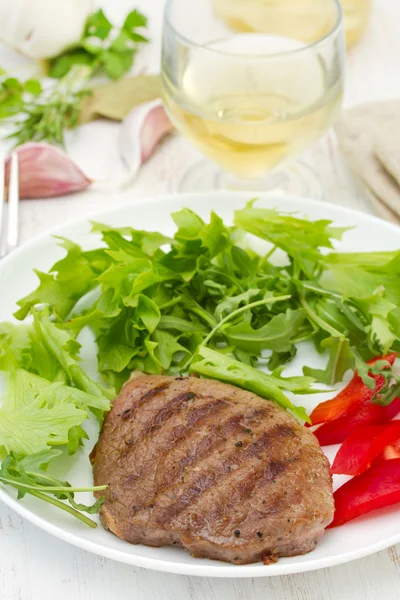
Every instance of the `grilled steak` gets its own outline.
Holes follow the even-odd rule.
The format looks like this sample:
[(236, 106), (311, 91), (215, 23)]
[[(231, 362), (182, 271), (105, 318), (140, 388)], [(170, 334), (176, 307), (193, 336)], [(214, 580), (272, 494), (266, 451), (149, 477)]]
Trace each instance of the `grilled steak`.
[(315, 547), (325, 528), (332, 521), (334, 509), (329, 465), (313, 435), (272, 402), (232, 386), (206, 379), (145, 375), (129, 381), (122, 390), (107, 418), (92, 457), (95, 485), (108, 484), (100, 517), (105, 528), (129, 542), (158, 546), (173, 544), (184, 547), (193, 555), (244, 564), (262, 560), (266, 563), (273, 561), (279, 556), (290, 556), (307, 553)]

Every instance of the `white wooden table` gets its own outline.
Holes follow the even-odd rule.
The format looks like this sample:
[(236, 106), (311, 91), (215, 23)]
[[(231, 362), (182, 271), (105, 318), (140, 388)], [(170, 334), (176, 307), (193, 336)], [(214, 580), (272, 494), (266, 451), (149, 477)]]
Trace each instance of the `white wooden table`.
[[(137, 569), (81, 551), (45, 534), (1, 504), (0, 509), (0, 600), (121, 600), (125, 599), (140, 600), (285, 600), (398, 600), (400, 596), (400, 546), (343, 566), (306, 574), (251, 580), (204, 579), (171, 575)], [(181, 173), (196, 159), (196, 153), (183, 138), (176, 136), (166, 141), (143, 169), (134, 185), (129, 189), (115, 193), (111, 185), (65, 199), (23, 202), (21, 208), (21, 236), (24, 241), (56, 225), (116, 204), (128, 203), (141, 196), (167, 193), (174, 190)], [(376, 0), (370, 27), (364, 41), (349, 55), (345, 106), (373, 100), (400, 97), (400, 0)], [(75, 136), (70, 145), (72, 152), (92, 175), (104, 177), (114, 175), (118, 170), (116, 155), (118, 127), (103, 123), (86, 126)], [(369, 207), (336, 152), (333, 136), (329, 135), (314, 148), (313, 159), (326, 188), (328, 201), (368, 211)], [(150, 17), (153, 43), (143, 52), (136, 65), (154, 71), (158, 69), (163, 0), (103, 0), (102, 5), (115, 18), (122, 17), (132, 5), (140, 6)], [(0, 49), (0, 65), (9, 54)]]

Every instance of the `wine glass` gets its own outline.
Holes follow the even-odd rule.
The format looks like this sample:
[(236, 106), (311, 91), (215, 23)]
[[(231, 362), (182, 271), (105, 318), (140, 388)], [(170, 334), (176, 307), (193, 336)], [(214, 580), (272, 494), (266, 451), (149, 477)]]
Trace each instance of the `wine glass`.
[[(267, 190), (319, 197), (321, 190), (318, 180), (309, 167), (299, 162), (286, 165), (286, 161), (301, 154), (329, 128), (340, 109), (343, 93), (345, 48), (342, 13), (339, 0), (198, 0), (190, 3), (186, 0), (167, 0), (164, 18), (162, 66), (163, 101), (168, 114), (177, 129), (209, 159), (197, 164), (185, 174), (179, 187), (183, 191), (218, 189)], [(255, 33), (241, 17), (246, 7), (261, 26)]]
[(372, 9), (372, 0), (341, 0), (344, 17), (344, 21), (347, 47), (351, 47), (357, 43), (363, 34), (366, 28), (369, 16)]

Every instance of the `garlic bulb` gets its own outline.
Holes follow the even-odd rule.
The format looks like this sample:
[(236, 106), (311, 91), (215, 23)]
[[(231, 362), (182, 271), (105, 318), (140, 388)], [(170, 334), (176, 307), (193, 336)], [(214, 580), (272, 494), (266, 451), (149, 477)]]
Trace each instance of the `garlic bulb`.
[(30, 58), (35, 59), (46, 59), (57, 55), (66, 48), (75, 44), (79, 41), (87, 18), (92, 10), (93, 0), (0, 0), (0, 40)]

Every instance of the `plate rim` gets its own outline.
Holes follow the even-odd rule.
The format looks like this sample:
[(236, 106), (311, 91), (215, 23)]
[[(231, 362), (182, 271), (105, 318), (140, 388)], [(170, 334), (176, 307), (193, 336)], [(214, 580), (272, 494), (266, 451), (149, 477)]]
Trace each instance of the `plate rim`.
[[(107, 215), (133, 205), (139, 205), (150, 202), (153, 203), (160, 203), (180, 197), (190, 199), (209, 197), (215, 197), (229, 195), (239, 199), (240, 198), (246, 199), (254, 198), (258, 200), (274, 198), (269, 194), (264, 194), (261, 192), (255, 195), (250, 191), (222, 191), (182, 193), (172, 193), (153, 196), (151, 195), (133, 199), (132, 202), (124, 202), (110, 208), (106, 208), (99, 211), (92, 211), (83, 216), (72, 219), (63, 224), (48, 228), (43, 232), (34, 236), (16, 248), (12, 252), (1, 258), (0, 265), (7, 264), (11, 261), (13, 257), (18, 255), (28, 248), (44, 238), (57, 235), (57, 233), (67, 228), (73, 227), (85, 221), (89, 222), (93, 219)], [(379, 223), (395, 231), (399, 230), (400, 226), (385, 220), (375, 215), (352, 208), (339, 205), (323, 200), (318, 200), (289, 195), (277, 196), (277, 205), (282, 201), (288, 200), (300, 203), (305, 202), (310, 205), (318, 207), (322, 204), (327, 205), (329, 209), (350, 215), (359, 216), (373, 223)], [(299, 212), (302, 212), (300, 207)]]
[[(20, 502), (7, 494), (1, 484), (0, 491), (0, 500), (22, 517), (34, 525), (57, 538), (74, 546), (100, 556), (126, 564), (155, 571), (188, 576), (227, 578), (250, 578), (283, 576), (305, 572), (310, 572), (345, 564), (368, 556), (388, 548), (400, 542), (400, 532), (392, 537), (346, 554), (320, 558), (306, 562), (278, 564), (265, 566), (255, 563), (248, 565), (232, 565), (222, 562), (221, 566), (177, 563), (160, 559), (139, 556), (104, 546), (73, 534), (37, 515), (31, 511)], [(200, 563), (202, 559), (197, 559)]]
[[(178, 574), (195, 576), (229, 578), (242, 578), (280, 576), (317, 570), (346, 563), (378, 552), (400, 542), (400, 532), (388, 538), (349, 552), (307, 561), (263, 566), (258, 563), (247, 565), (231, 565), (224, 563), (214, 565), (197, 563), (192, 564), (172, 562), (167, 560), (141, 556), (110, 547), (74, 534), (36, 514), (21, 502), (7, 493), (2, 484), (0, 490), (0, 500), (22, 517), (37, 527), (63, 541), (90, 552), (119, 562), (153, 570)], [(100, 220), (124, 209), (149, 203), (160, 204), (182, 199), (182, 203), (203, 199), (206, 195), (208, 200), (221, 201), (221, 196), (232, 197), (245, 200), (254, 195), (250, 192), (241, 192), (220, 191), (216, 192), (199, 192), (187, 194), (174, 193), (136, 198), (128, 203), (120, 203), (114, 206), (87, 214), (46, 230), (30, 239), (1, 260), (0, 265), (1, 271), (18, 256), (25, 253), (28, 249), (49, 237), (92, 220)], [(351, 208), (322, 201), (288, 195), (276, 197), (277, 207), (283, 201), (299, 202), (299, 212), (307, 211), (314, 206), (320, 209), (321, 203), (328, 204), (328, 209), (340, 215), (345, 215), (382, 225), (400, 235), (400, 228), (373, 215)], [(260, 193), (258, 198), (271, 200), (272, 196)]]

